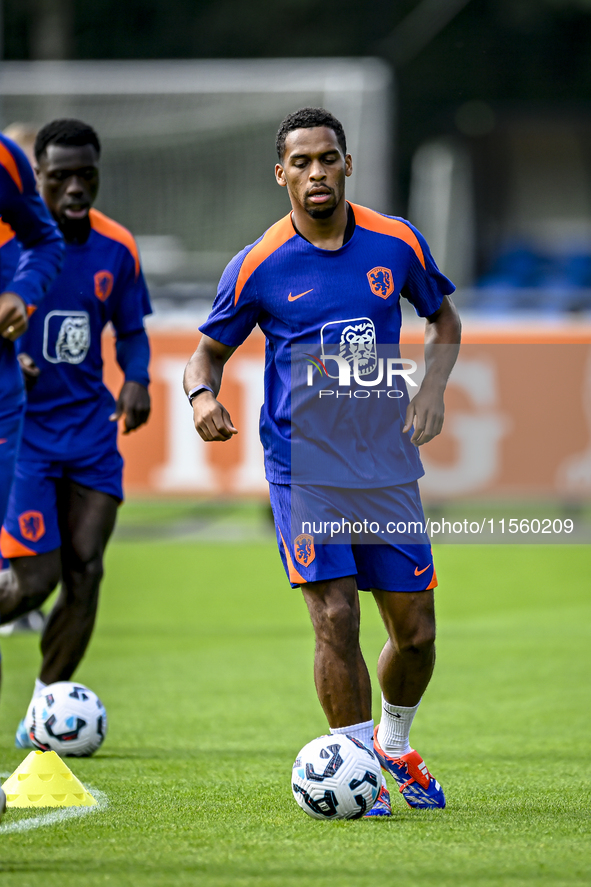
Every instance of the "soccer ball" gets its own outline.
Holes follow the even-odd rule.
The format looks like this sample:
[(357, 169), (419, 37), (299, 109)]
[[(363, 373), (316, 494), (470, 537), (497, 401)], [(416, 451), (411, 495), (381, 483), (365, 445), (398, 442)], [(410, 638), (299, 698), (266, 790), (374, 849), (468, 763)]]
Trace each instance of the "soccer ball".
[(36, 748), (45, 751), (53, 750), (61, 756), (90, 756), (99, 748), (105, 737), (107, 729), (107, 717), (105, 708), (94, 692), (80, 684), (64, 681), (46, 685), (42, 694), (32, 699), (28, 709), (25, 722), (29, 737)]
[(361, 817), (373, 807), (381, 786), (381, 767), (373, 751), (356, 738), (345, 734), (334, 734), (318, 737), (302, 748), (295, 761), (292, 772), (292, 790), (296, 801), (307, 814), (316, 819), (356, 819)]

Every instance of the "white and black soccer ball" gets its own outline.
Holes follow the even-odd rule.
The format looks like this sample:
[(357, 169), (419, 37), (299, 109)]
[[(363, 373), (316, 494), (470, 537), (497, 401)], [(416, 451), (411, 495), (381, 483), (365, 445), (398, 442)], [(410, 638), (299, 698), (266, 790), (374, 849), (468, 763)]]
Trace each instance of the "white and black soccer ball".
[(356, 819), (361, 817), (373, 807), (381, 786), (381, 766), (373, 751), (357, 739), (345, 734), (334, 734), (318, 737), (302, 748), (295, 761), (292, 772), (292, 790), (296, 801), (307, 814), (316, 819)]
[(44, 689), (42, 695), (37, 696), (30, 702), (25, 721), (28, 735), (35, 747), (44, 751), (53, 750), (61, 756), (90, 756), (98, 749), (104, 740), (107, 729), (107, 717), (105, 708), (95, 693), (83, 685), (75, 682), (62, 681), (47, 685)]

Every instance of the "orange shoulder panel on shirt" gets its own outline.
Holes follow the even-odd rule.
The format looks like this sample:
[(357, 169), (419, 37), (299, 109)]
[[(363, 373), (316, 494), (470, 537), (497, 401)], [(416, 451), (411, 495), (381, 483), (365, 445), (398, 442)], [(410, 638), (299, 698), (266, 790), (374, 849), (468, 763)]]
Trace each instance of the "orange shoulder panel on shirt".
[(237, 303), (243, 288), (247, 281), (261, 263), (296, 234), (291, 221), (291, 213), (290, 213), (269, 228), (259, 243), (248, 253), (243, 262), (237, 280), (235, 291), (235, 304)]
[(133, 257), (135, 264), (135, 273), (137, 278), (140, 270), (140, 262), (138, 249), (133, 235), (123, 226), (108, 217), (99, 211), (93, 208), (89, 212), (90, 219), (92, 228), (101, 234), (124, 245), (129, 251)]
[(16, 162), (12, 154), (6, 146), (0, 141), (0, 164), (4, 166), (16, 185), (21, 194), (23, 191), (23, 186), (19, 170)]
[(289, 574), (289, 579), (291, 583), (295, 583), (306, 584), (307, 580), (304, 579), (295, 568), (291, 556), (290, 552), (280, 531), (281, 538), (286, 556)]
[(27, 547), (9, 533), (8, 533), (3, 526), (0, 533), (0, 550), (4, 558), (15, 558), (25, 556), (32, 556), (37, 555), (35, 551)]
[(14, 232), (11, 227), (0, 219), (0, 247), (4, 246), (7, 243), (15, 237)]
[(425, 261), (423, 252), (417, 237), (409, 226), (403, 222), (398, 220), (386, 217), (377, 212), (362, 206), (351, 204), (353, 209), (356, 223), (362, 227), (375, 232), (395, 237), (402, 240), (413, 249), (424, 269), (425, 267)]

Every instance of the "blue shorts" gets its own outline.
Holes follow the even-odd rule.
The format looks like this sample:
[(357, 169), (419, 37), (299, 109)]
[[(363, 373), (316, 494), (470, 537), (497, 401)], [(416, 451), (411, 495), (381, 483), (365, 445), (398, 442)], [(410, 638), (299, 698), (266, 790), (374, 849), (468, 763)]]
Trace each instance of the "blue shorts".
[(24, 404), (6, 412), (0, 412), (0, 522), (4, 520), (17, 457), (22, 428), (24, 413)]
[(116, 448), (102, 454), (82, 457), (68, 461), (46, 460), (18, 460), (6, 515), (0, 538), (0, 547), (3, 557), (11, 558), (46, 553), (61, 547), (61, 537), (59, 529), (56, 482), (65, 479), (112, 496), (121, 501), (123, 497), (122, 482), (123, 459)]
[[(292, 587), (347, 576), (355, 576), (359, 590), (381, 589), (386, 591), (411, 592), (434, 589), (438, 584), (418, 488), (417, 481), (406, 484), (379, 489), (343, 490), (332, 487), (303, 487), (270, 483), (270, 497), (281, 558)], [(376, 520), (372, 531), (356, 532), (354, 519), (362, 515), (370, 515)], [(389, 534), (383, 531), (390, 521), (400, 528), (411, 523), (417, 527), (409, 536)], [(352, 532), (330, 536), (331, 531), (343, 518), (343, 514), (352, 518)], [(310, 518), (315, 518), (302, 525), (300, 518)], [(355, 514), (350, 513), (352, 500), (355, 505)]]

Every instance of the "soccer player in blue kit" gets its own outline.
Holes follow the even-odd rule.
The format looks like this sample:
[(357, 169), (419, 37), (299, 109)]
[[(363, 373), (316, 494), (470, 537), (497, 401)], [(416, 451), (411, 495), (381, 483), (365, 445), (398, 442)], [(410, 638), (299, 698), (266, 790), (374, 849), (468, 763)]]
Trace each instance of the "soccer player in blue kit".
[[(25, 405), (25, 390), (14, 343), (27, 329), (30, 315), (34, 312), (60, 267), (63, 255), (63, 239), (36, 190), (33, 172), (22, 150), (9, 139), (0, 134), (0, 214), (3, 220), (0, 224), (0, 521), (4, 520), (19, 444)], [(0, 556), (0, 575), (5, 579), (7, 565)], [(17, 247), (16, 234), (21, 246)]]
[[(122, 500), (122, 459), (117, 448), (117, 419), (124, 417), (124, 434), (146, 423), (150, 410), (148, 365), (149, 347), (143, 320), (151, 311), (136, 244), (130, 232), (92, 207), (98, 191), (100, 144), (95, 130), (78, 120), (63, 119), (46, 124), (38, 133), (35, 146), (39, 192), (62, 231), (66, 244), (64, 266), (20, 341), (21, 358), (26, 354), (39, 369), (39, 376), (29, 393), (20, 451), (0, 541), (3, 557), (8, 557), (17, 580), (16, 587), (0, 589), (0, 622), (5, 623), (40, 606), (62, 579), (60, 593), (46, 623), (41, 639), (42, 667), (34, 689), (38, 695), (48, 683), (70, 679), (86, 651), (94, 626), (103, 571), (103, 553), (115, 524), (118, 505)], [(126, 377), (116, 403), (102, 380), (101, 334), (108, 321), (115, 328), (117, 360)], [(17, 746), (26, 747), (31, 743), (21, 721), (16, 738)]]
[[(322, 516), (334, 514), (335, 500), (351, 493), (349, 501), (377, 502), (380, 508), (424, 522), (416, 479), (423, 474), (417, 448), (441, 432), (444, 412), (443, 393), (459, 349), (460, 323), (451, 299), (454, 286), (437, 268), (423, 238), (409, 223), (345, 201), (345, 183), (353, 168), (341, 123), (323, 109), (305, 108), (286, 117), (277, 134), (276, 181), (287, 190), (293, 210), (232, 260), (223, 274), (210, 316), (201, 327), (203, 336), (185, 371), (184, 387), (193, 407), (196, 430), (205, 441), (225, 441), (237, 432), (226, 409), (217, 400), (224, 364), (257, 323), (266, 335), (265, 400), (261, 415), (261, 436), (280, 553), (292, 587), (301, 586), (316, 636), (314, 673), (317, 692), (332, 733), (346, 733), (375, 748), (383, 768), (393, 776), (410, 807), (445, 807), (443, 790), (409, 740), (410, 727), (434, 667), (435, 616), (433, 590), (437, 583), (428, 537), (423, 530), (417, 544), (357, 544), (315, 544), (312, 534), (295, 534), (292, 509), (305, 491)], [(378, 342), (398, 344), (401, 321), (399, 299), (403, 294), (426, 319), (424, 380), (411, 402), (388, 400), (378, 429), (363, 422), (365, 413), (340, 406), (332, 436), (323, 432), (318, 409), (310, 422), (321, 440), (315, 449), (307, 440), (303, 459), (298, 456), (301, 441), (294, 439), (292, 410), (300, 394), (293, 389), (292, 356), (297, 347), (316, 348), (317, 363), (326, 370), (331, 342), (349, 359), (348, 346), (367, 356)], [(383, 703), (381, 721), (374, 733), (369, 674), (359, 646), (359, 589), (372, 591), (389, 636), (377, 663)], [(302, 466), (321, 460), (325, 479), (317, 473), (310, 489), (293, 472), (294, 453)], [(371, 815), (391, 815), (390, 797), (384, 781)], [(334, 387), (320, 409), (330, 411), (329, 399), (337, 403)]]

